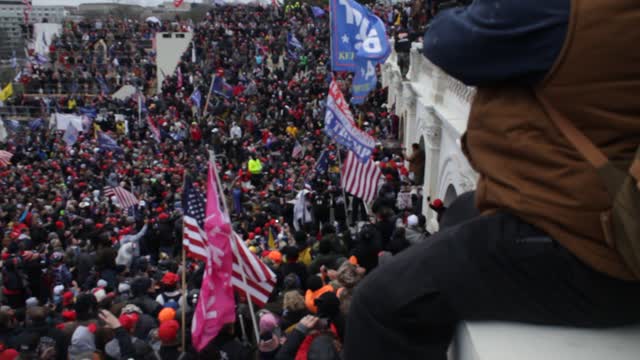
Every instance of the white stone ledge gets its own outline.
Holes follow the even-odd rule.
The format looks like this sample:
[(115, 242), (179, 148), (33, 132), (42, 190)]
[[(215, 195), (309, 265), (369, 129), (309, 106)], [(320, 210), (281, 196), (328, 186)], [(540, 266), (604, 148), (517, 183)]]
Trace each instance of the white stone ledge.
[(582, 329), (495, 322), (465, 322), (460, 325), (450, 352), (449, 360), (629, 360), (640, 360), (640, 324), (628, 327), (607, 329)]

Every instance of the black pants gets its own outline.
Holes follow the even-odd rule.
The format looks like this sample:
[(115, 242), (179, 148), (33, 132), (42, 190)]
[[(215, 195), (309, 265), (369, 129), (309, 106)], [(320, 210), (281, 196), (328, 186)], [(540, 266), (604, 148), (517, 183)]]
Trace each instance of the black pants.
[(603, 327), (624, 325), (640, 321), (640, 283), (623, 282), (594, 271), (541, 231), (508, 214), (500, 214), (475, 218), (437, 233), (426, 242), (414, 246), (397, 255), (391, 262), (378, 267), (357, 286), (349, 312), (345, 341), (345, 359), (444, 359), (458, 322), (464, 320), (492, 320), (586, 327)]

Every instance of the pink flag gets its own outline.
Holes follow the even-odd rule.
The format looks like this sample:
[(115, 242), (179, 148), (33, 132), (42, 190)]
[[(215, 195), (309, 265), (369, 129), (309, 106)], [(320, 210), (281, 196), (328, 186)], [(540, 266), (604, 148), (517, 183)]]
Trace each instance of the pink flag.
[(233, 256), (230, 240), (232, 232), (229, 218), (227, 214), (221, 210), (216, 183), (215, 166), (210, 161), (208, 173), (207, 208), (204, 226), (206, 235), (206, 265), (199, 297), (192, 323), (192, 341), (195, 348), (200, 351), (213, 339), (217, 336), (222, 326), (235, 321), (235, 306), (233, 290), (231, 279)]
[(177, 70), (177, 85), (178, 89), (182, 88), (183, 86), (183, 76), (180, 65), (178, 65)]

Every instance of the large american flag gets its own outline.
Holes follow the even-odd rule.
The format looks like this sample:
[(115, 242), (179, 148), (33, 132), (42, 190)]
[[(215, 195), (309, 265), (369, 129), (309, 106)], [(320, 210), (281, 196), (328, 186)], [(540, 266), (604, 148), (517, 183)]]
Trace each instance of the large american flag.
[(0, 166), (7, 166), (10, 162), (10, 161), (13, 156), (13, 154), (9, 152), (4, 150), (0, 150)]
[(382, 174), (379, 168), (372, 159), (363, 164), (359, 161), (357, 156), (353, 152), (349, 151), (344, 163), (341, 176), (341, 186), (348, 192), (366, 202), (370, 202), (376, 199), (377, 193), (382, 181)]
[(135, 195), (130, 192), (121, 186), (113, 187), (109, 186), (104, 188), (104, 195), (110, 197), (115, 196), (120, 206), (124, 209), (128, 209), (133, 206), (137, 205), (139, 202)]
[[(260, 306), (265, 306), (276, 284), (276, 276), (259, 258), (248, 249), (244, 242), (237, 234), (233, 233), (232, 238), (238, 251), (239, 257), (234, 252), (233, 261), (232, 286), (240, 293), (249, 294), (254, 302)], [(206, 235), (203, 229), (205, 216), (206, 201), (203, 193), (192, 185), (191, 177), (186, 177), (183, 195), (184, 220), (183, 233), (183, 245), (189, 257), (205, 261), (207, 254), (205, 244)], [(244, 269), (246, 280), (246, 285), (242, 278), (242, 269)]]

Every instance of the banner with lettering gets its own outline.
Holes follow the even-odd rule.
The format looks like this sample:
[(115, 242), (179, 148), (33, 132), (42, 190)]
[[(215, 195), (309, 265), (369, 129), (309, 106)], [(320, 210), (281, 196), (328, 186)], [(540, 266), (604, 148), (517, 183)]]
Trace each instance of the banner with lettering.
[(330, 6), (331, 14), (331, 62), (333, 71), (349, 71), (355, 73), (352, 92), (354, 96), (352, 101), (355, 105), (363, 102), (369, 92), (376, 88), (377, 81), (376, 66), (385, 62), (391, 52), (390, 45), (386, 33), (384, 22), (367, 8), (352, 0), (331, 0)]
[(331, 138), (338, 143), (347, 148), (357, 155), (360, 162), (365, 163), (369, 160), (375, 145), (375, 140), (366, 133), (357, 128), (348, 104), (339, 88), (335, 80), (330, 83), (329, 94), (327, 100), (324, 131)]

